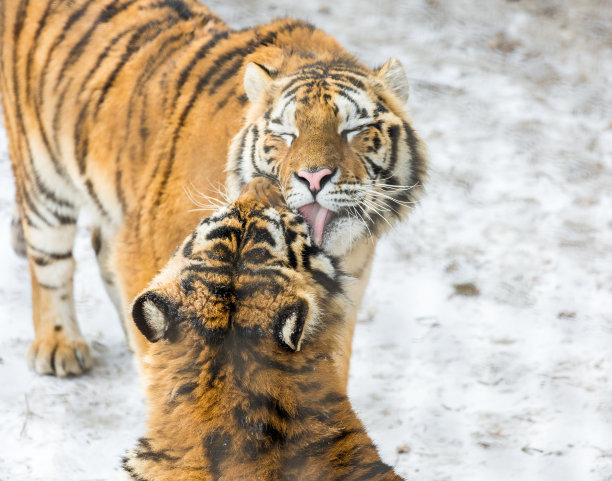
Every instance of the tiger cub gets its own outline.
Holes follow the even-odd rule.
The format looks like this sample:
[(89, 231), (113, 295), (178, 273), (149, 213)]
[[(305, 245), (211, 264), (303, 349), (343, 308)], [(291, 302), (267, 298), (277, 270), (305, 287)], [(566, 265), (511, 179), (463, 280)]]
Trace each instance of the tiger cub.
[(338, 267), (338, 260), (324, 253), (311, 238), (303, 219), (286, 208), (275, 209), (246, 194), (228, 207), (203, 221), (176, 251), (170, 262), (133, 303), (133, 321), (149, 342), (143, 368), (149, 414), (147, 433), (122, 461), (126, 479), (142, 481), (221, 480), (401, 480), (390, 467), (381, 461), (375, 447), (352, 409), (333, 358), (345, 318), (347, 277)]
[[(380, 68), (370, 69), (343, 48), (334, 38), (304, 21), (288, 18), (236, 31), (196, 0), (0, 0), (0, 89), (16, 187), (16, 206), (12, 237), (16, 252), (26, 253), (30, 266), (35, 337), (27, 357), (35, 372), (63, 376), (79, 374), (91, 366), (91, 356), (76, 319), (73, 292), (74, 259), (72, 253), (78, 215), (85, 209), (94, 226), (93, 244), (105, 284), (120, 314), (127, 320), (129, 303), (167, 262), (177, 244), (214, 208), (202, 204), (216, 204), (225, 188), (233, 200), (252, 178), (265, 175), (278, 181), (289, 209), (303, 215), (316, 244), (341, 260), (343, 270), (358, 280), (346, 292), (352, 301), (347, 308), (341, 347), (336, 353), (346, 380), (353, 328), (369, 274), (377, 239), (391, 226), (405, 218), (421, 192), (426, 173), (426, 148), (414, 129), (405, 106), (409, 90), (407, 77), (399, 61), (391, 59)], [(137, 358), (147, 342), (131, 322), (124, 323)]]

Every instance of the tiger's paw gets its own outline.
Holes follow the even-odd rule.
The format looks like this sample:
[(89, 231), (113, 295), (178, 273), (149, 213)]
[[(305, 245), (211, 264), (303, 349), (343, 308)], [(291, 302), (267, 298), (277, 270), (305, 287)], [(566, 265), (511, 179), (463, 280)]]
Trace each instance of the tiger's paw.
[(82, 339), (68, 340), (62, 337), (56, 335), (54, 336), (35, 340), (30, 347), (27, 356), (28, 363), (31, 368), (39, 374), (47, 374), (54, 375), (61, 378), (71, 375), (80, 375), (89, 369), (92, 365), (92, 360), (89, 348), (86, 342)]
[(242, 201), (248, 201), (253, 200), (258, 201), (273, 207), (279, 207), (284, 206), (285, 202), (277, 183), (273, 182), (267, 178), (261, 177), (256, 177), (243, 187), (239, 195), (239, 199)]

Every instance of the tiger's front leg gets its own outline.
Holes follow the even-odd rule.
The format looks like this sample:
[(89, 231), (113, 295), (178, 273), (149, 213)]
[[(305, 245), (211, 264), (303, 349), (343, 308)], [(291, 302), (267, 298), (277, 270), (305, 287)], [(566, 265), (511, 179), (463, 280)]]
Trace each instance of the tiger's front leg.
[(71, 206), (64, 203), (55, 206), (48, 198), (43, 201), (36, 198), (36, 189), (29, 185), (31, 191), (26, 194), (31, 203), (23, 202), (21, 219), (31, 277), (33, 314), (35, 339), (29, 349), (27, 356), (30, 367), (40, 374), (51, 374), (60, 377), (80, 374), (90, 368), (92, 363), (89, 348), (83, 338), (76, 320), (73, 289), (73, 277), (75, 266), (72, 251), (76, 230), (77, 210)]

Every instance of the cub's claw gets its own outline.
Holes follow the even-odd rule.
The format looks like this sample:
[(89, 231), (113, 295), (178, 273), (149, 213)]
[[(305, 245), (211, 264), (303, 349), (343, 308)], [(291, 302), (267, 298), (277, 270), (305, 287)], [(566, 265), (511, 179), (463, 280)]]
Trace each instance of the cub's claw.
[(92, 360), (89, 348), (85, 341), (81, 340), (69, 340), (57, 338), (35, 340), (31, 345), (27, 355), (28, 362), (31, 368), (39, 374), (47, 374), (54, 375), (61, 378), (71, 375), (80, 375), (89, 369), (92, 364)]

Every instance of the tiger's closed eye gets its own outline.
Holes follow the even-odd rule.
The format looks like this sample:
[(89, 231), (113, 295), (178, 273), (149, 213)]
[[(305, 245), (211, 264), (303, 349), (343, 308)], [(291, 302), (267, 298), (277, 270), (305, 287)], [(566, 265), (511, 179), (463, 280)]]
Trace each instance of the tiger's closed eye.
[(296, 135), (292, 133), (278, 133), (277, 135), (283, 139), (289, 146), (293, 143), (296, 138)]
[(364, 131), (370, 127), (370, 124), (367, 124), (348, 129), (341, 131), (341, 135), (346, 138), (347, 142), (351, 142), (352, 139), (358, 134)]

